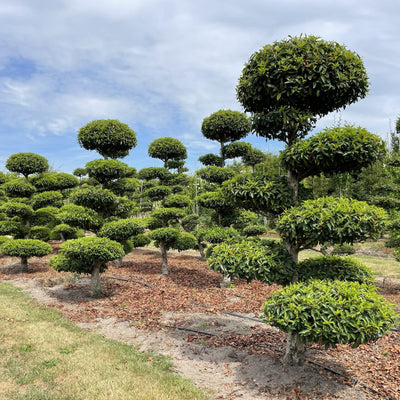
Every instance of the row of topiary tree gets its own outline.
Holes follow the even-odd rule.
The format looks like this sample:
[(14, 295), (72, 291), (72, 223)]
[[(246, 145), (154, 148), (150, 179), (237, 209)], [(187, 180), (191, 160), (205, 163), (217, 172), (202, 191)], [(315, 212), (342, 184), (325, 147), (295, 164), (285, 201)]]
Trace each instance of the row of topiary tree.
[[(301, 364), (304, 360), (304, 344), (310, 341), (319, 341), (330, 347), (342, 342), (356, 345), (378, 337), (390, 329), (395, 320), (395, 313), (375, 292), (371, 285), (371, 276), (364, 266), (339, 258), (325, 257), (298, 263), (299, 251), (330, 243), (344, 244), (379, 237), (385, 228), (385, 214), (382, 209), (354, 199), (327, 197), (313, 200), (303, 183), (305, 179), (323, 173), (358, 171), (380, 159), (384, 153), (384, 145), (380, 138), (361, 128), (351, 126), (335, 127), (306, 138), (319, 117), (352, 103), (366, 95), (368, 84), (366, 72), (359, 56), (340, 45), (310, 35), (274, 43), (253, 54), (244, 69), (237, 88), (238, 99), (251, 117), (237, 111), (221, 110), (204, 119), (202, 129), (203, 136), (220, 144), (220, 154), (207, 154), (199, 159), (206, 166), (198, 171), (195, 179), (185, 174), (186, 148), (175, 138), (159, 138), (149, 145), (149, 155), (162, 161), (163, 167), (145, 168), (138, 172), (116, 158), (124, 158), (136, 144), (136, 134), (127, 125), (115, 120), (92, 121), (80, 129), (77, 140), (84, 149), (97, 151), (103, 158), (91, 161), (75, 171), (76, 176), (48, 171), (48, 163), (43, 157), (29, 153), (20, 153), (10, 157), (5, 166), (10, 172), (24, 176), (6, 180), (2, 186), (5, 196), (1, 205), (0, 234), (13, 236), (13, 240), (2, 238), (2, 254), (20, 256), (25, 266), (28, 256), (49, 254), (51, 248), (28, 237), (42, 232), (42, 239), (56, 237), (67, 240), (50, 262), (54, 269), (90, 273), (92, 277), (92, 295), (101, 294), (100, 276), (110, 260), (120, 259), (135, 247), (148, 244), (152, 240), (161, 249), (163, 274), (168, 274), (167, 251), (172, 248), (182, 250), (195, 247), (203, 252), (206, 242), (213, 244), (208, 250), (209, 266), (227, 277), (283, 284), (284, 288), (269, 298), (264, 306), (265, 320), (288, 333), (287, 350), (284, 360), (289, 364)], [(281, 156), (282, 168), (275, 173), (254, 167), (267, 161), (267, 156), (241, 140), (251, 131), (268, 139), (279, 139), (287, 145)], [(274, 223), (282, 239), (276, 243), (260, 239), (259, 235), (265, 231), (265, 220)], [(226, 160), (239, 158), (251, 171), (239, 174), (233, 166), (226, 166)], [(83, 238), (83, 231), (90, 232), (91, 236)], [(352, 281), (343, 286), (341, 280)], [(201, 182), (199, 193), (197, 182)]]

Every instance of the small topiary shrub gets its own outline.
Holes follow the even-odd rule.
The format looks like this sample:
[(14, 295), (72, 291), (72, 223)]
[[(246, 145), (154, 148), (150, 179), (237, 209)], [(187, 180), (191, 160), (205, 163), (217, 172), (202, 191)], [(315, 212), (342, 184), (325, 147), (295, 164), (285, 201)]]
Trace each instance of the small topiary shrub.
[(176, 240), (173, 247), (179, 251), (182, 251), (196, 248), (198, 242), (195, 236), (189, 233), (185, 232), (180, 232), (176, 239)]
[(131, 238), (130, 240), (134, 248), (139, 247), (144, 247), (150, 244), (151, 243), (151, 239), (146, 235), (142, 234), (140, 234)]
[(261, 225), (248, 225), (250, 226), (246, 226), (243, 230), (244, 235), (248, 236), (258, 236), (266, 233), (267, 232), (267, 228), (265, 226)]
[(374, 277), (369, 267), (354, 259), (346, 257), (346, 258), (335, 256), (320, 256), (322, 257), (311, 258), (301, 261), (298, 265), (298, 281), (308, 281), (314, 279), (322, 279), (347, 281), (351, 281), (368, 284), (373, 284), (374, 280)]
[(209, 228), (203, 229), (198, 231), (196, 235), (199, 241), (205, 241), (214, 244), (221, 243), (239, 237), (239, 234), (237, 230), (233, 228), (218, 227)]
[(231, 278), (238, 278), (245, 279), (249, 282), (256, 279), (269, 284), (277, 283), (280, 284), (286, 284), (290, 282), (295, 274), (295, 265), (292, 260), (290, 255), (282, 244), (274, 241), (260, 241), (244, 240), (237, 243), (229, 244), (225, 242), (215, 245), (208, 260), (209, 268), (215, 271), (221, 272), (223, 276)]
[(50, 235), (51, 231), (50, 228), (49, 228), (45, 226), (35, 226), (31, 228), (29, 236), (31, 239), (35, 239), (43, 241), (47, 241), (50, 239)]
[(51, 232), (51, 238), (55, 240), (60, 240), (63, 242), (70, 239), (74, 239), (78, 237), (77, 231), (79, 231), (77, 229), (67, 224), (59, 224), (55, 226)]
[(28, 258), (33, 257), (41, 257), (50, 254), (53, 250), (49, 244), (44, 242), (40, 240), (32, 239), (15, 239), (6, 241), (0, 246), (0, 251), (5, 255), (21, 258), (21, 265), (24, 272), (28, 272)]
[[(321, 343), (327, 348), (331, 347), (335, 348), (337, 344), (351, 344), (353, 348), (372, 340), (376, 340), (389, 331), (397, 322), (397, 316), (393, 305), (386, 302), (384, 298), (378, 295), (374, 287), (356, 282), (332, 281), (324, 281), (317, 280), (306, 283), (297, 283), (283, 288), (269, 296), (263, 307), (264, 311), (265, 321), (288, 334), (288, 340), (296, 336), (303, 345), (309, 342)], [(304, 354), (297, 357), (300, 365), (304, 359)], [(304, 353), (304, 347), (298, 351)]]
[(59, 208), (63, 206), (63, 197), (60, 191), (47, 191), (45, 192), (39, 193), (32, 196), (32, 200), (31, 205), (34, 210), (49, 206)]
[(355, 254), (356, 251), (353, 245), (345, 243), (341, 244), (336, 244), (333, 248), (331, 255), (348, 255)]
[(19, 178), (8, 181), (2, 185), (2, 186), (7, 196), (15, 198), (21, 197), (22, 198), (29, 198), (32, 194), (36, 192), (36, 188), (32, 184), (28, 182), (23, 178)]

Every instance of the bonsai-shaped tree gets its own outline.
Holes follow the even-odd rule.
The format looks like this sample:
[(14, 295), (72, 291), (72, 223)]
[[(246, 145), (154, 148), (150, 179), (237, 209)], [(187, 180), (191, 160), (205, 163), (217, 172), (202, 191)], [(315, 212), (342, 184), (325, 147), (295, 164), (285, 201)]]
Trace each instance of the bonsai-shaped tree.
[[(274, 43), (253, 54), (244, 69), (237, 88), (238, 99), (251, 115), (254, 131), (260, 136), (285, 142), (287, 146), (283, 153), (284, 165), (288, 171), (287, 184), (294, 192), (289, 207), (278, 220), (278, 227), (283, 243), (295, 266), (298, 262), (298, 254), (300, 250), (328, 242), (343, 244), (377, 237), (383, 232), (385, 215), (383, 210), (355, 200), (332, 198), (323, 198), (301, 202), (298, 196), (298, 187), (300, 180), (323, 172), (357, 170), (370, 164), (382, 156), (384, 148), (381, 139), (360, 128), (349, 127), (326, 130), (311, 138), (301, 141), (314, 125), (318, 118), (348, 105), (365, 96), (368, 88), (368, 79), (360, 57), (337, 43), (324, 41), (314, 36), (301, 36)], [(294, 324), (277, 313), (271, 313), (269, 305), (266, 312), (269, 322), (281, 326), (287, 325), (287, 346), (284, 362), (288, 364), (302, 364), (304, 360), (304, 343), (315, 338), (315, 331), (331, 330), (330, 326), (320, 323), (324, 319), (313, 320), (311, 310), (303, 306), (304, 314), (298, 313)], [(354, 323), (361, 333), (361, 339), (356, 339), (350, 330), (343, 336), (337, 336), (337, 343), (351, 343), (355, 346), (372, 338), (365, 333), (375, 325), (385, 326), (377, 333), (382, 334), (394, 322), (391, 313), (386, 311), (363, 314), (370, 305), (377, 311), (381, 306), (381, 301), (372, 296), (370, 301), (360, 304), (360, 315), (369, 315), (372, 319), (345, 319), (335, 316), (335, 306), (329, 307), (330, 298), (326, 296), (325, 319), (338, 318), (345, 333), (347, 324)], [(230, 186), (232, 196), (238, 196), (241, 202), (251, 205), (253, 187), (247, 178)], [(314, 289), (304, 289), (302, 297), (312, 296), (316, 304), (321, 304), (323, 287), (315, 284)], [(337, 290), (337, 297), (343, 296), (343, 308), (351, 307), (352, 297), (344, 294), (343, 286), (332, 284)], [(307, 316), (314, 332), (296, 329)], [(273, 297), (276, 303), (288, 296), (290, 289), (284, 289)], [(294, 297), (287, 311), (303, 307), (298, 297)], [(280, 205), (283, 210), (285, 206), (276, 195), (275, 201), (265, 202), (265, 207)], [(295, 282), (299, 275), (296, 267), (290, 281)], [(212, 255), (219, 255), (216, 247)], [(258, 197), (264, 198), (260, 189)], [(303, 290), (296, 286), (294, 291)], [(360, 287), (361, 298), (364, 292)]]
[(68, 271), (91, 274), (91, 295), (96, 298), (102, 294), (100, 275), (107, 267), (107, 262), (113, 260), (121, 258), (125, 255), (122, 245), (105, 237), (97, 237), (93, 236), (69, 240), (61, 244), (59, 254), (50, 259), (50, 265), (55, 269), (59, 271)]
[[(162, 160), (164, 164), (164, 168), (168, 168), (170, 161), (178, 162), (183, 161), (187, 158), (187, 154), (186, 147), (177, 139), (169, 137), (165, 137), (163, 138), (158, 138), (151, 142), (148, 148), (148, 153), (150, 157), (155, 158)], [(175, 165), (170, 163), (171, 166)], [(176, 168), (178, 168), (179, 164)]]
[(27, 182), (29, 175), (34, 174), (38, 174), (47, 171), (49, 167), (47, 159), (44, 157), (34, 153), (17, 153), (12, 155), (7, 159), (6, 163), (6, 167), (9, 171), (18, 173), (23, 175)]
[(127, 156), (130, 150), (136, 146), (137, 141), (135, 132), (126, 124), (122, 123), (117, 120), (95, 120), (90, 122), (80, 129), (78, 135), (78, 142), (80, 146), (88, 150), (96, 150), (106, 159), (111, 158), (115, 159)]
[(28, 259), (31, 257), (42, 257), (49, 254), (53, 251), (52, 247), (47, 243), (40, 240), (32, 239), (14, 239), (5, 241), (0, 247), (0, 251), (5, 255), (21, 258), (21, 266), (23, 272), (28, 272)]

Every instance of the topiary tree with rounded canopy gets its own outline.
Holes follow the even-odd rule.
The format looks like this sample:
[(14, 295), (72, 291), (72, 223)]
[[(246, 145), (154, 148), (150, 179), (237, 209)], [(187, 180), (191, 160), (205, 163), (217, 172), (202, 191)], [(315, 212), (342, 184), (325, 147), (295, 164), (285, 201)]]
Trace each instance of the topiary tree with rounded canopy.
[(100, 274), (106, 270), (108, 261), (124, 257), (124, 251), (122, 245), (105, 237), (95, 237), (95, 236), (69, 240), (61, 244), (59, 254), (50, 259), (50, 265), (55, 269), (59, 271), (68, 271), (91, 274), (91, 294), (94, 298), (100, 296), (102, 292), (101, 287)]
[(6, 163), (6, 167), (9, 171), (18, 173), (23, 175), (27, 181), (30, 174), (39, 174), (48, 170), (49, 166), (47, 159), (44, 157), (34, 153), (27, 152), (25, 153), (17, 153), (12, 155), (7, 159)]
[[(382, 141), (377, 137), (361, 129), (347, 126), (339, 129), (327, 130), (301, 142), (315, 124), (318, 118), (348, 105), (366, 96), (368, 88), (368, 78), (360, 57), (337, 43), (324, 41), (314, 36), (300, 36), (273, 43), (253, 54), (244, 68), (237, 87), (237, 96), (246, 111), (251, 113), (252, 126), (255, 133), (268, 139), (277, 139), (287, 144), (282, 157), (288, 172), (287, 185), (292, 191), (292, 200), (286, 203), (270, 201), (263, 191), (263, 186), (276, 188), (282, 200), (286, 189), (249, 177), (237, 179), (225, 186), (227, 196), (237, 197), (242, 206), (257, 210), (257, 197), (263, 201), (266, 211), (273, 211), (278, 204), (284, 212), (278, 219), (277, 228), (293, 263), (298, 265), (298, 251), (327, 243), (339, 244), (379, 237), (383, 232), (386, 217), (383, 210), (355, 200), (334, 198), (301, 201), (298, 190), (299, 180), (328, 171), (335, 171), (337, 166), (340, 171), (358, 170), (369, 165), (383, 155)], [(287, 344), (284, 362), (292, 365), (304, 363), (304, 340), (317, 340), (316, 336), (303, 335), (304, 321), (319, 332), (325, 328), (327, 336), (331, 333), (331, 327), (313, 319), (314, 311), (305, 307), (304, 313), (290, 314), (293, 309), (302, 308), (307, 299), (320, 299), (313, 303), (317, 314), (320, 310), (326, 320), (337, 319), (345, 326), (349, 323), (342, 315), (335, 316), (337, 299), (328, 296), (323, 304), (325, 286), (309, 286), (305, 283), (298, 287), (294, 282), (300, 277), (296, 266), (290, 284), (271, 299), (271, 309), (278, 306), (293, 286), (293, 294), (303, 290), (298, 297), (293, 297), (281, 307), (283, 315), (268, 318), (287, 333)], [(376, 311), (371, 319), (353, 319), (354, 328), (360, 332), (373, 331), (376, 324), (392, 324), (388, 313), (379, 311), (381, 300), (371, 300)], [(352, 306), (352, 296), (344, 297), (340, 305), (345, 309)], [(340, 284), (332, 283), (338, 297), (343, 293)], [(368, 301), (359, 305), (362, 314), (368, 306)], [(370, 339), (364, 333), (360, 337), (361, 343)], [(329, 262), (318, 264), (329, 268)], [(351, 343), (353, 339), (350, 334), (346, 340)], [(363, 297), (364, 293), (361, 288), (358, 296)], [(343, 340), (337, 336), (337, 344)], [(356, 293), (359, 286), (353, 286)]]
[(151, 142), (148, 148), (148, 153), (150, 157), (155, 158), (162, 160), (164, 164), (164, 168), (168, 168), (168, 161), (182, 161), (186, 159), (187, 155), (186, 147), (177, 139), (169, 137), (165, 137), (163, 138), (158, 138)]
[(90, 161), (86, 164), (85, 168), (90, 178), (94, 178), (101, 184), (102, 188), (107, 184), (124, 177), (130, 172), (130, 167), (126, 164), (117, 160), (113, 159), (99, 159)]
[[(201, 129), (202, 135), (208, 139), (216, 141), (220, 143), (220, 152), (219, 156), (224, 160), (224, 146), (227, 143), (236, 141), (242, 139), (250, 133), (251, 127), (251, 123), (247, 116), (243, 112), (228, 110), (220, 110), (215, 112), (208, 117), (204, 118)], [(221, 166), (225, 166), (223, 161)]]
[(47, 243), (40, 240), (32, 239), (12, 239), (4, 242), (0, 247), (0, 251), (5, 255), (21, 258), (21, 266), (23, 272), (28, 272), (28, 259), (32, 257), (42, 257), (49, 254), (53, 251), (52, 247)]
[(122, 123), (117, 120), (110, 120), (95, 120), (90, 122), (81, 128), (80, 129), (78, 135), (78, 144), (87, 150), (95, 150), (106, 159), (111, 158), (122, 158), (128, 155), (129, 151), (137, 145), (136, 133), (126, 124)]

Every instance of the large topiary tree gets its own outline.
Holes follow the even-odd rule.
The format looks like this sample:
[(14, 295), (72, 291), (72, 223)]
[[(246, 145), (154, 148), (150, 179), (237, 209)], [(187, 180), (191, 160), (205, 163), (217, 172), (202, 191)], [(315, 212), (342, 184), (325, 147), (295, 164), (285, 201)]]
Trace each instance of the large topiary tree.
[(49, 166), (48, 162), (46, 158), (37, 154), (27, 152), (29, 153), (17, 153), (10, 156), (7, 160), (5, 165), (8, 170), (12, 172), (15, 172), (24, 176), (27, 181), (30, 174), (37, 174), (48, 171)]
[(155, 158), (162, 160), (164, 164), (164, 168), (168, 168), (169, 161), (175, 161), (177, 162), (185, 160), (187, 158), (187, 154), (186, 147), (177, 139), (169, 137), (162, 138), (158, 138), (151, 142), (148, 148), (148, 153), (150, 157)]
[[(349, 126), (334, 128), (301, 141), (309, 132), (318, 118), (348, 105), (365, 96), (368, 88), (368, 81), (365, 69), (359, 56), (336, 43), (324, 41), (314, 36), (300, 36), (274, 43), (253, 54), (244, 69), (237, 88), (237, 95), (245, 110), (251, 113), (253, 130), (261, 137), (283, 141), (287, 146), (282, 155), (284, 166), (288, 172), (286, 185), (292, 189), (292, 200), (287, 202), (282, 201), (287, 195), (287, 190), (278, 186), (278, 180), (269, 184), (262, 179), (255, 179), (251, 177), (239, 178), (226, 185), (227, 194), (237, 198), (242, 205), (257, 210), (257, 199), (261, 200), (267, 213), (279, 207), (285, 212), (278, 218), (278, 227), (284, 246), (296, 266), (300, 250), (326, 243), (351, 243), (379, 236), (384, 228), (385, 214), (383, 210), (363, 202), (348, 199), (324, 198), (302, 202), (298, 192), (299, 182), (306, 177), (337, 170), (344, 171), (355, 171), (374, 162), (382, 156), (384, 147), (381, 139), (360, 128)], [(300, 364), (304, 362), (304, 343), (309, 340), (298, 327), (302, 326), (302, 318), (309, 318), (311, 329), (323, 329), (324, 325), (315, 320), (314, 326), (310, 308), (289, 320), (278, 313), (270, 313), (272, 306), (265, 310), (269, 321), (287, 332), (287, 347), (284, 361), (288, 364)], [(300, 298), (306, 301), (311, 291), (313, 298), (318, 299), (314, 304), (321, 304), (323, 287), (317, 285), (312, 289), (306, 289), (282, 307), (284, 313), (301, 306)], [(358, 320), (352, 321), (360, 331), (368, 325), (367, 330), (378, 324), (386, 324), (380, 335), (393, 323), (389, 313), (377, 312), (372, 314), (369, 322)], [(327, 297), (324, 306), (324, 318), (336, 318), (332, 299)], [(344, 333), (336, 343), (357, 343), (351, 333)], [(278, 292), (272, 301), (279, 305), (290, 290), (285, 288), (282, 292)], [(342, 307), (351, 307), (352, 296), (344, 296)], [(381, 301), (372, 296), (370, 304), (378, 310), (381, 306)], [(290, 280), (295, 283), (299, 275), (296, 267)], [(267, 195), (267, 187), (277, 191), (272, 198)], [(372, 338), (362, 334), (360, 343)], [(369, 304), (365, 302), (359, 306), (363, 311)], [(331, 265), (328, 263), (320, 263), (318, 267)], [(294, 287), (295, 294), (301, 288)], [(339, 297), (343, 291), (338, 289)], [(324, 329), (331, 330), (327, 324)], [(213, 254), (218, 255), (215, 248)]]

